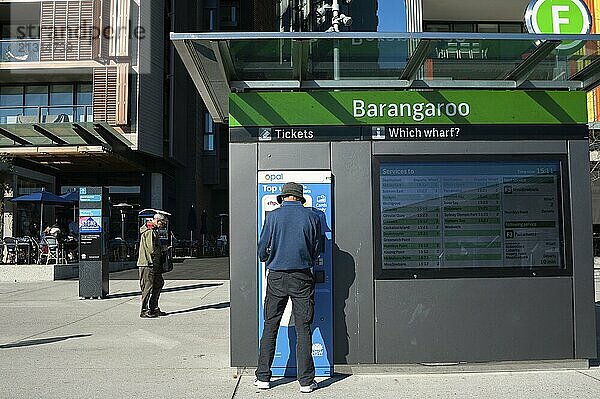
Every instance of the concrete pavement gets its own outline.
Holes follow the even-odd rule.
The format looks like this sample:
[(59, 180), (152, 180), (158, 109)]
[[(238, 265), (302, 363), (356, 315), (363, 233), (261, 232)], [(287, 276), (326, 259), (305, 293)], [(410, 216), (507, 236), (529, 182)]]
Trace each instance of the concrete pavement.
[[(454, 374), (442, 373), (425, 374), (399, 373), (393, 370), (379, 374), (337, 375), (330, 379), (320, 379), (323, 387), (309, 395), (299, 393), (297, 381), (289, 379), (278, 379), (270, 391), (259, 391), (252, 387), (252, 373), (236, 376), (236, 370), (229, 367), (229, 282), (225, 279), (209, 279), (214, 274), (227, 275), (227, 259), (185, 261), (177, 266), (172, 279), (167, 280), (160, 307), (170, 315), (157, 319), (139, 319), (139, 287), (134, 270), (111, 274), (110, 297), (104, 300), (78, 300), (78, 281), (34, 283), (0, 283), (0, 398), (281, 398), (308, 397), (323, 398), (498, 398), (600, 398), (600, 367), (581, 370), (551, 370), (531, 372), (478, 372)], [(596, 314), (600, 315), (599, 301)]]

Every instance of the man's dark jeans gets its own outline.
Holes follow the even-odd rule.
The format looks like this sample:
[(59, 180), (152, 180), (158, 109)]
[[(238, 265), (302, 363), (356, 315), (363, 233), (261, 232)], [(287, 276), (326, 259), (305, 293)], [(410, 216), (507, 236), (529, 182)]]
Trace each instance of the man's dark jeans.
[(274, 358), (278, 329), (289, 297), (292, 301), (292, 311), (295, 319), (296, 341), (297, 377), (300, 385), (304, 386), (312, 384), (315, 374), (315, 370), (312, 355), (312, 342), (311, 325), (314, 313), (314, 288), (315, 284), (313, 276), (309, 269), (290, 271), (278, 271), (270, 270), (268, 274), (266, 294), (264, 309), (264, 326), (260, 346), (260, 350), (256, 375), (257, 379), (261, 381), (269, 381), (271, 377), (271, 366)]
[(159, 296), (164, 285), (164, 280), (161, 273), (154, 270), (152, 266), (146, 267), (139, 267), (140, 285), (142, 293), (142, 302), (141, 311), (155, 311), (158, 307)]

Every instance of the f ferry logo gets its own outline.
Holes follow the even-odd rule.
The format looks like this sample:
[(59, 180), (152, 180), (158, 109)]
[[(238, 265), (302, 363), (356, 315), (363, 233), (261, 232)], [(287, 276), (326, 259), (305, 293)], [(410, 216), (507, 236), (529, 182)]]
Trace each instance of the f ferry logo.
[[(586, 4), (583, 0), (531, 0), (526, 10), (525, 21), (528, 32), (540, 34), (586, 34), (590, 33), (592, 25), (592, 19), (591, 14)], [(582, 41), (563, 41), (556, 49), (560, 51), (570, 50), (572, 53), (584, 45)]]
[(271, 141), (272, 139), (272, 133), (271, 128), (260, 128), (259, 133), (259, 141)]

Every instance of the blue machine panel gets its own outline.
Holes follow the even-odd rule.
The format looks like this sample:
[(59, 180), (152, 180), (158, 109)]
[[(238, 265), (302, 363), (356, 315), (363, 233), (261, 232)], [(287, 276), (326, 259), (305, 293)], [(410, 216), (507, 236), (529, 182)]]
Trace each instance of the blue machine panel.
[[(318, 264), (314, 268), (313, 273), (324, 272), (324, 281), (316, 283), (315, 290), (315, 305), (314, 320), (312, 325), (313, 337), (312, 353), (315, 365), (315, 372), (317, 376), (331, 376), (333, 372), (333, 320), (332, 297), (332, 232), (331, 228), (332, 202), (331, 171), (261, 171), (258, 175), (258, 231), (259, 237), (267, 213), (279, 207), (276, 197), (281, 191), (284, 183), (292, 181), (303, 184), (306, 201), (305, 206), (314, 208), (321, 215), (325, 239), (324, 251)], [(293, 316), (291, 312), (291, 301), (289, 301), (283, 316), (278, 334), (276, 349), (272, 370), (274, 376), (296, 376), (296, 358), (295, 351), (296, 339)], [(266, 293), (266, 271), (264, 262), (258, 261), (258, 276), (259, 339), (262, 334), (264, 319), (264, 300)]]

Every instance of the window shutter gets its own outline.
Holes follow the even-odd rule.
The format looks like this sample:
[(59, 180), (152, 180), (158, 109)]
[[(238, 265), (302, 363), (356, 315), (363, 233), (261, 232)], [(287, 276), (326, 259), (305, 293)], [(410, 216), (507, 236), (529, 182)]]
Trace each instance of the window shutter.
[(118, 64), (118, 65), (94, 69), (93, 86), (93, 95), (94, 121), (99, 122), (106, 122), (112, 125), (126, 125), (128, 122), (128, 99), (129, 95), (128, 90), (129, 64)]
[(116, 119), (116, 108), (117, 86), (117, 67), (106, 67), (104, 68), (95, 68), (93, 74), (93, 113), (95, 122), (106, 122), (114, 126)]
[(75, 1), (46, 1), (41, 4), (41, 40), (40, 61), (67, 61), (92, 59), (94, 11), (94, 4), (92, 0), (79, 0)]
[(117, 65), (117, 78), (116, 109), (116, 125), (124, 125), (128, 124), (128, 108), (129, 90), (128, 86), (129, 68), (129, 64), (122, 63)]

